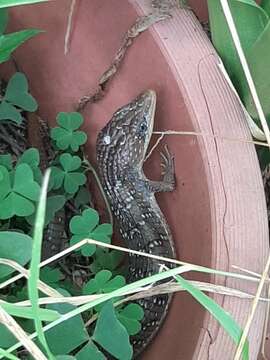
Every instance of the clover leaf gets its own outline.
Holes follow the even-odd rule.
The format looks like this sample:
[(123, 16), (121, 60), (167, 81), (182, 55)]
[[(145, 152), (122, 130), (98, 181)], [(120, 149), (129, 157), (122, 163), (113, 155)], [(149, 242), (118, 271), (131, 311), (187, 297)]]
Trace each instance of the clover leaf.
[(56, 146), (61, 150), (65, 150), (69, 148), (73, 151), (78, 151), (79, 147), (84, 144), (87, 140), (87, 136), (85, 132), (76, 130), (81, 126), (83, 122), (83, 118), (81, 114), (76, 112), (64, 113), (66, 112), (60, 112), (57, 117), (57, 123), (61, 126), (56, 127), (51, 130), (51, 138), (56, 142)]
[[(8, 231), (0, 231), (0, 258), (4, 258), (16, 261), (23, 266), (28, 263), (31, 258), (32, 244), (32, 239), (27, 235), (21, 233)], [(6, 265), (0, 264), (0, 277), (1, 279), (14, 272), (16, 270), (11, 267)]]
[(124, 254), (119, 251), (114, 250), (110, 251), (108, 251), (108, 249), (101, 248), (97, 248), (97, 249), (94, 255), (92, 264), (90, 266), (90, 270), (94, 273), (96, 273), (103, 269), (109, 270), (113, 272), (117, 269), (123, 260), (123, 255)]
[(79, 352), (76, 353), (76, 359), (79, 360), (84, 360), (88, 359), (95, 360), (105, 360), (107, 359), (103, 354), (97, 347), (94, 343), (94, 342), (90, 340), (88, 343), (81, 348)]
[[(52, 196), (48, 196), (46, 206), (45, 220), (45, 224), (43, 225), (47, 226), (53, 219), (56, 215), (56, 213), (64, 207), (66, 201), (65, 196), (61, 195), (50, 195)], [(25, 218), (30, 225), (34, 225), (35, 221), (35, 213), (33, 213), (33, 214)]]
[(103, 306), (97, 321), (96, 325), (92, 339), (101, 346), (107, 351), (115, 357), (120, 360), (130, 360), (132, 357), (132, 348), (129, 341), (129, 337), (126, 329), (118, 319), (116, 315), (114, 307), (112, 301), (107, 301)]
[(11, 170), (12, 168), (12, 158), (11, 154), (6, 154), (4, 155), (0, 155), (0, 165), (4, 166), (7, 170)]
[[(69, 225), (70, 230), (73, 235), (70, 241), (71, 245), (75, 244), (86, 238), (90, 238), (106, 243), (111, 243), (112, 228), (111, 224), (99, 224), (99, 215), (94, 209), (90, 208), (83, 211), (81, 215), (77, 215), (72, 218)], [(94, 254), (96, 250), (96, 245), (86, 245), (82, 246), (81, 251), (82, 255), (86, 256), (90, 256)]]
[(48, 266), (46, 266), (40, 270), (40, 279), (48, 285), (55, 288), (59, 288), (60, 287), (59, 282), (64, 279), (64, 276), (58, 268), (52, 268)]
[(51, 176), (53, 184), (52, 187), (54, 189), (59, 189), (63, 185), (66, 192), (70, 194), (76, 193), (81, 185), (85, 184), (87, 179), (85, 175), (82, 172), (74, 171), (79, 169), (81, 165), (81, 159), (77, 156), (73, 156), (67, 153), (63, 153), (59, 158), (61, 168), (57, 167), (56, 166), (52, 167), (52, 172)]
[(34, 181), (33, 174), (32, 170), (28, 164), (19, 164), (14, 171), (14, 174), (8, 172), (8, 171), (4, 166), (0, 165), (0, 219), (7, 219), (13, 217), (14, 215), (21, 216), (28, 216), (32, 214), (35, 210), (35, 206), (33, 202), (35, 202), (39, 199), (40, 187), (37, 182)]
[(40, 161), (40, 157), (38, 149), (34, 148), (29, 148), (21, 155), (17, 162), (17, 165), (24, 163), (29, 165), (33, 172), (35, 182), (36, 180), (40, 185), (42, 181), (42, 175), (41, 171), (39, 167)]
[(89, 191), (86, 187), (81, 186), (79, 190), (74, 199), (74, 204), (77, 209), (78, 209), (83, 206), (89, 204), (91, 200), (91, 195)]
[(141, 331), (141, 326), (140, 322), (143, 318), (144, 316), (144, 312), (142, 308), (139, 304), (131, 303), (126, 306), (118, 311), (116, 314), (119, 321), (124, 325), (127, 330), (129, 335), (134, 335)]
[(123, 276), (119, 275), (116, 276), (112, 278), (112, 274), (110, 271), (106, 270), (101, 270), (95, 275), (94, 279), (89, 280), (84, 286), (83, 289), (83, 294), (88, 295), (93, 294), (108, 293), (117, 289), (120, 288), (126, 284), (125, 278)]
[(19, 124), (23, 119), (19, 109), (27, 111), (32, 112), (36, 110), (38, 106), (36, 101), (33, 97), (28, 91), (28, 84), (27, 79), (23, 73), (18, 72), (13, 75), (9, 81), (4, 95), (0, 104), (0, 120), (12, 120)]

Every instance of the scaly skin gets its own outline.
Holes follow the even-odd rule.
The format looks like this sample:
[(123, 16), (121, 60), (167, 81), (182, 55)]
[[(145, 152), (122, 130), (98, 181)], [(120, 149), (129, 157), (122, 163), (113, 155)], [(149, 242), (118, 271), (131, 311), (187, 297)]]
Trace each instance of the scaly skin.
[[(131, 249), (141, 251), (152, 254), (171, 258), (175, 257), (174, 247), (171, 234), (166, 221), (155, 199), (154, 193), (162, 191), (173, 191), (175, 187), (174, 166), (173, 160), (167, 148), (165, 154), (162, 153), (163, 181), (151, 181), (146, 178), (143, 171), (143, 163), (152, 133), (156, 101), (156, 95), (154, 91), (148, 90), (133, 101), (117, 111), (109, 122), (98, 135), (96, 147), (98, 167), (102, 183), (113, 213), (118, 223), (121, 236), (126, 244)], [(139, 355), (151, 341), (158, 331), (167, 312), (170, 299), (169, 295), (160, 295), (142, 299), (137, 302), (144, 308), (144, 317), (140, 333), (131, 338), (135, 357)], [(129, 255), (129, 276), (128, 281), (132, 282), (159, 272), (161, 263), (149, 258)]]

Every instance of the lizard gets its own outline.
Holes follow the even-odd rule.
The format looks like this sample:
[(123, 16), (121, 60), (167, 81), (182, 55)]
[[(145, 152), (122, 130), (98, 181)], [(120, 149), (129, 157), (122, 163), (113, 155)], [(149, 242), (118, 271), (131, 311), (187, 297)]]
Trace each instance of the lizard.
[[(173, 191), (175, 187), (175, 181), (174, 160), (166, 146), (165, 152), (161, 153), (163, 172), (163, 181), (152, 181), (147, 179), (143, 171), (143, 165), (149, 143), (152, 135), (156, 103), (156, 93), (152, 90), (147, 90), (132, 101), (115, 112), (112, 118), (98, 134), (96, 145), (97, 163), (101, 182), (108, 199), (110, 206), (118, 224), (120, 234), (127, 246), (131, 249), (166, 257), (175, 258), (175, 251), (171, 233), (168, 225), (155, 199), (155, 192)], [(144, 311), (144, 317), (141, 324), (141, 330), (138, 334), (131, 337), (134, 357), (138, 357), (156, 335), (167, 313), (171, 295), (163, 294), (138, 300)], [(160, 268), (160, 262), (146, 257), (130, 254), (128, 258), (128, 282), (132, 282), (159, 272)]]

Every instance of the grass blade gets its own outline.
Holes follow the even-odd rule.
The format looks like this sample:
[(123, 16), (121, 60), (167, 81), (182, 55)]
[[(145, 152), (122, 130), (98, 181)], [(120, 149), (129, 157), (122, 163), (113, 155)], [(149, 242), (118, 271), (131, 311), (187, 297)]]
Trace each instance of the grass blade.
[[(191, 271), (192, 267), (188, 265), (184, 265), (167, 271), (164, 271), (160, 273), (137, 281), (133, 283), (127, 285), (109, 293), (104, 294), (103, 296), (95, 300), (81, 306), (61, 316), (61, 318), (47, 325), (43, 329), (43, 331), (47, 331), (60, 323), (94, 307), (95, 306), (113, 298), (121, 296), (127, 292), (136, 289), (140, 287), (146, 286), (165, 279), (172, 277), (177, 274), (185, 272)], [(8, 349), (7, 352), (12, 352), (22, 345), (18, 343)], [(34, 333), (28, 336), (31, 340), (36, 337), (38, 333)], [(3, 358), (1, 355), (0, 359)]]
[(240, 62), (243, 69), (250, 92), (254, 102), (255, 107), (257, 111), (263, 130), (264, 131), (269, 148), (270, 148), (270, 133), (266, 118), (265, 117), (263, 109), (259, 99), (258, 95), (249, 67), (248, 63), (241, 44), (239, 37), (231, 11), (227, 0), (220, 0), (221, 5), (232, 37), (235, 48), (239, 57)]
[(38, 3), (48, 1), (52, 1), (50, 0), (0, 0), (0, 8), (4, 8), (13, 6), (24, 5)]
[(12, 360), (19, 360), (19, 358), (9, 353), (3, 349), (0, 348), (0, 355), (2, 355), (6, 358)]
[(30, 274), (29, 278), (28, 285), (29, 300), (31, 301), (35, 327), (39, 341), (43, 346), (48, 356), (49, 360), (54, 360), (53, 356), (50, 351), (43, 331), (42, 324), (41, 320), (39, 316), (39, 296), (38, 285), (40, 268), (41, 250), (42, 241), (46, 210), (46, 203), (47, 191), (49, 180), (50, 172), (48, 169), (45, 174), (41, 190), (40, 199), (38, 205), (35, 223), (34, 228), (33, 245), (32, 254), (32, 258), (30, 266)]
[[(11, 303), (1, 301), (0, 304), (3, 309), (12, 316), (25, 318), (29, 319), (33, 319), (34, 315), (32, 307), (29, 306), (25, 307), (19, 306)], [(59, 318), (60, 314), (56, 311), (48, 309), (45, 309), (39, 308), (38, 311), (39, 318), (43, 321), (53, 321)]]
[[(202, 291), (195, 287), (189, 282), (180, 276), (176, 274), (175, 278), (178, 283), (198, 301), (209, 313), (211, 313), (224, 329), (230, 336), (237, 345), (239, 344), (243, 332), (242, 330), (231, 316), (220, 306), (212, 299), (202, 292)], [(245, 341), (243, 349), (243, 360), (249, 360), (249, 350), (248, 343), (249, 342)]]

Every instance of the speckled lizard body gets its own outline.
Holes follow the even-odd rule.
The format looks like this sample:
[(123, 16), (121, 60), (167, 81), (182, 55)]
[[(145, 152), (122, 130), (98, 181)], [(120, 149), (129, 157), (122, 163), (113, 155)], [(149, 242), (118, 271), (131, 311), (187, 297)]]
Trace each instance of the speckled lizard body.
[[(121, 236), (129, 248), (153, 254), (173, 258), (175, 254), (172, 238), (168, 225), (155, 199), (155, 192), (168, 191), (173, 191), (175, 187), (174, 162), (167, 148), (162, 155), (163, 181), (151, 181), (146, 178), (143, 171), (143, 164), (153, 128), (156, 100), (156, 95), (154, 91), (148, 90), (133, 101), (117, 111), (109, 122), (101, 131), (98, 136), (96, 149), (97, 153), (97, 159), (101, 180), (113, 212), (117, 220)], [(142, 328), (139, 334), (132, 337), (135, 358), (148, 345), (157, 332), (167, 312), (170, 296), (166, 295), (159, 295), (138, 301), (144, 310), (144, 318), (142, 322)], [(137, 280), (159, 272), (160, 268), (160, 262), (144, 257), (129, 255), (129, 282)]]

